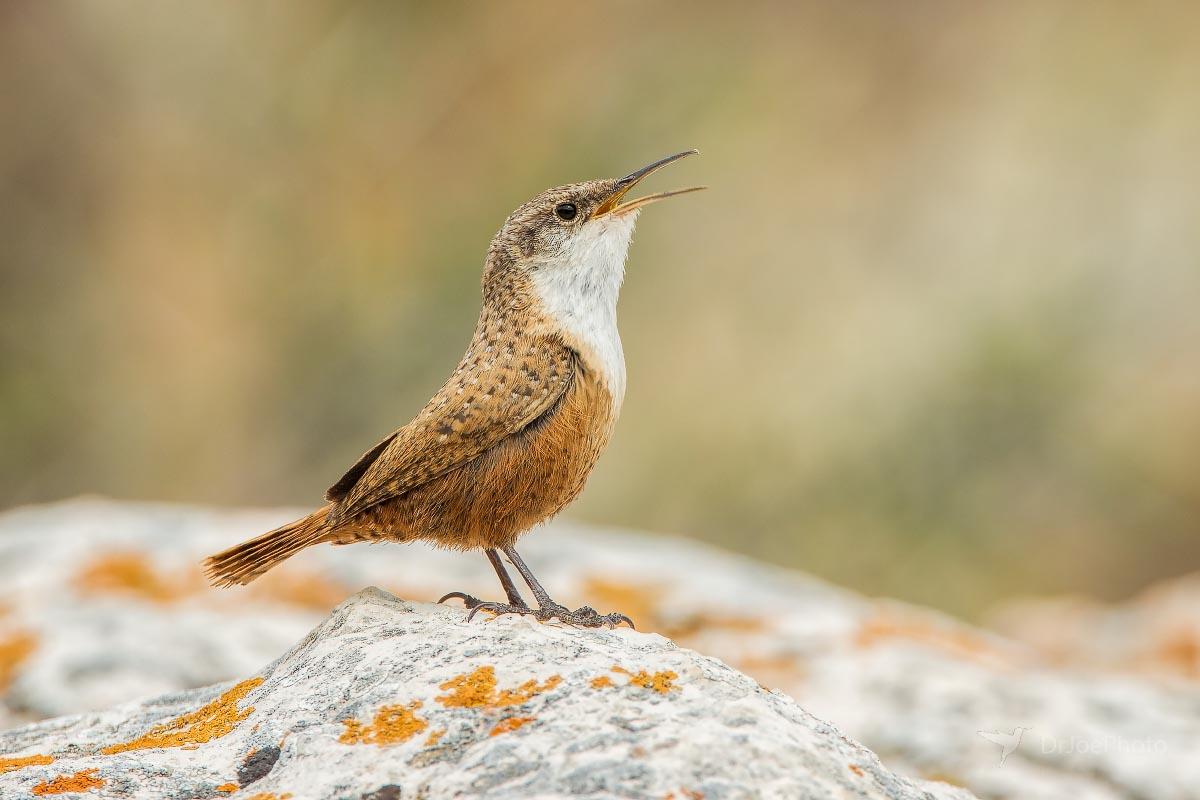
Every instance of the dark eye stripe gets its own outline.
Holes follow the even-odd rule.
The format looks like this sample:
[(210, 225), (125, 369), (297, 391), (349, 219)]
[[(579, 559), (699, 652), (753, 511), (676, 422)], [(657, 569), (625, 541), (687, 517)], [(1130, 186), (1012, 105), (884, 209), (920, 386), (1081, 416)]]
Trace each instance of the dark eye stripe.
[(555, 214), (561, 219), (565, 221), (569, 221), (575, 218), (578, 212), (577, 206), (573, 203), (565, 202), (557, 205), (554, 210)]

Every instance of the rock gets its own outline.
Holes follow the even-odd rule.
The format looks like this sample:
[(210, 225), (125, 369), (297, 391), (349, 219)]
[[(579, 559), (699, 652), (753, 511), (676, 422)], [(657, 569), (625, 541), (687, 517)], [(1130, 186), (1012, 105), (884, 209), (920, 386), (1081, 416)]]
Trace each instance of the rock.
[[(1189, 800), (1200, 797), (1200, 686), (1186, 669), (1152, 677), (1116, 657), (1090, 666), (1083, 648), (1069, 661), (924, 609), (859, 596), (796, 572), (779, 569), (681, 539), (608, 530), (559, 521), (522, 539), (522, 552), (560, 601), (631, 613), (639, 627), (726, 662), (771, 688), (778, 688), (874, 751), (890, 769), (907, 776), (949, 780), (985, 798)], [(91, 710), (155, 693), (175, 692), (250, 675), (290, 646), (340, 601), (364, 585), (380, 585), (410, 600), (433, 600), (453, 588), (496, 599), (500, 590), (485, 558), (416, 546), (324, 547), (307, 551), (248, 589), (219, 591), (206, 588), (197, 569), (201, 557), (296, 515), (295, 510), (237, 511), (82, 499), (0, 515), (0, 632), (0, 726)], [(1200, 593), (1173, 591), (1170, 595), (1170, 631), (1200, 629)], [(1026, 729), (1002, 765), (1001, 747), (978, 734)], [(1114, 614), (1128, 632), (1153, 614), (1149, 606), (1137, 616)], [(1123, 641), (1108, 621), (1092, 640)], [(1192, 639), (1175, 636), (1181, 659)], [(1070, 628), (1072, 642), (1090, 638)], [(1033, 610), (1027, 628), (1040, 620)]]
[(717, 660), (677, 647), (659, 635), (628, 631), (584, 631), (512, 617), (468, 624), (461, 609), (405, 602), (372, 587), (353, 596), (282, 658), (236, 683), (172, 694), (103, 711), (52, 720), (0, 734), (0, 794), (7, 797), (80, 791), (96, 797), (165, 798), (255, 797), (262, 798), (555, 798), (909, 798), (969, 800), (971, 794), (944, 784), (912, 781), (888, 771), (871, 753), (779, 692), (771, 692)]
[(1200, 572), (1160, 582), (1125, 603), (1107, 604), (1084, 597), (1035, 598), (1008, 601), (989, 615), (990, 624), (1010, 637), (1028, 644), (1056, 664), (1074, 668), (1129, 673), (1161, 679), (1200, 680)]

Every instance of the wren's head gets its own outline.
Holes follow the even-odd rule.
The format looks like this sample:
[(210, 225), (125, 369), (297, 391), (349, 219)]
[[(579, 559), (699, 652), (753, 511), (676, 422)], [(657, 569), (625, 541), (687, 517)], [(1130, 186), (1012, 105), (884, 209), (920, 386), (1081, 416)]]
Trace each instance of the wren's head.
[(627, 201), (624, 196), (646, 176), (697, 151), (691, 150), (667, 157), (618, 179), (600, 179), (548, 189), (513, 211), (491, 242), (483, 282), (485, 311), (532, 310), (543, 312), (587, 362), (599, 371), (619, 404), (625, 384), (624, 361), (616, 325), (616, 305), (624, 272), (624, 264), (639, 209), (659, 200), (704, 188), (696, 187), (658, 193)]

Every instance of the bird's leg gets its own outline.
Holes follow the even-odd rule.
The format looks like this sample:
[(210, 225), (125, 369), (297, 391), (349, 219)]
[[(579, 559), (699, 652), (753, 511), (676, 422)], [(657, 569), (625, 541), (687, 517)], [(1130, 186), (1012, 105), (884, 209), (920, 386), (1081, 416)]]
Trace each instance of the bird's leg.
[(513, 547), (507, 547), (503, 550), (529, 587), (541, 608), (553, 608), (567, 610), (562, 606), (556, 603), (551, 599), (547, 591), (543, 588), (530, 569)]
[[(508, 606), (517, 611), (529, 609), (507, 571), (497, 551), (489, 548), (484, 551), (497, 574), (497, 575), (509, 601)], [(463, 600), (465, 606), (473, 611), (481, 606), (495, 608), (504, 606), (504, 604), (483, 601), (471, 595), (461, 592), (451, 592), (442, 597), (438, 602), (442, 603), (451, 598), (459, 598)]]
[(535, 610), (527, 610), (523, 612), (505, 611), (496, 613), (528, 613), (540, 620), (547, 620), (556, 617), (565, 623), (587, 627), (616, 626), (622, 623), (634, 627), (632, 620), (625, 615), (617, 613), (601, 615), (592, 608), (585, 606), (573, 611), (553, 601), (529, 568), (513, 547), (507, 547), (502, 550), (528, 585), (540, 607)]
[(523, 599), (505, 567), (498, 551), (494, 549), (486, 549), (486, 554), (494, 568), (510, 604), (519, 607), (527, 607)]

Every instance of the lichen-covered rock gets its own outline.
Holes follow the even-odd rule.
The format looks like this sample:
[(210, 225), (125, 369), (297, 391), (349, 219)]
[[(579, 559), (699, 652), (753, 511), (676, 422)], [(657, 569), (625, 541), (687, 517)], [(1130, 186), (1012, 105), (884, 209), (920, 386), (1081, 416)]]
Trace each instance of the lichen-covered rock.
[(234, 683), (129, 704), (107, 711), (47, 721), (0, 735), (0, 797), (84, 792), (88, 797), (193, 798), (519, 798), (886, 798), (969, 800), (969, 793), (943, 784), (910, 781), (887, 770), (871, 753), (779, 692), (770, 692), (719, 661), (679, 648), (658, 635), (627, 631), (583, 631), (511, 617), (467, 623), (462, 610), (402, 601), (377, 589), (366, 589), (346, 602), (288, 653), (258, 673)]
[[(895, 602), (871, 600), (805, 576), (680, 539), (601, 529), (558, 521), (522, 539), (521, 551), (560, 601), (629, 613), (640, 627), (722, 660), (767, 686), (778, 688), (874, 751), (890, 769), (909, 776), (944, 779), (966, 787), (980, 797), (1031, 800), (1200, 800), (1200, 684), (1194, 680), (1200, 615), (1200, 591), (1175, 591), (1066, 629), (1071, 663), (1064, 669), (1059, 652), (1014, 642), (925, 609)], [(479, 555), (439, 552), (416, 544), (311, 548), (246, 589), (217, 591), (205, 587), (197, 565), (202, 557), (297, 515), (295, 510), (219, 510), (86, 499), (0, 514), (0, 626), (0, 728), (48, 717), (99, 709), (131, 699), (243, 678), (279, 655), (346, 597), (366, 585), (380, 585), (410, 600), (432, 600), (455, 588), (496, 600), (500, 590), (486, 559)], [(1175, 666), (1145, 674), (1146, 652)], [(1003, 748), (992, 739), (1012, 734), (1013, 750), (1001, 764)], [(1043, 617), (1040, 608), (1023, 613), (1031, 630)]]

